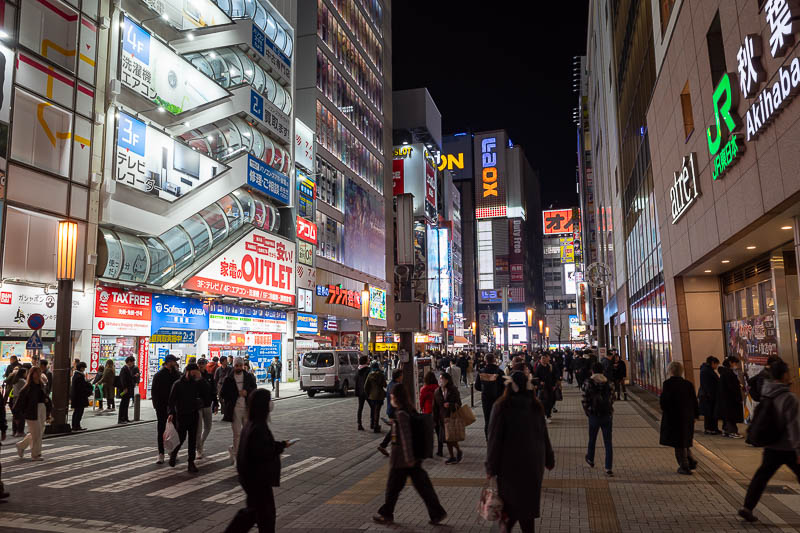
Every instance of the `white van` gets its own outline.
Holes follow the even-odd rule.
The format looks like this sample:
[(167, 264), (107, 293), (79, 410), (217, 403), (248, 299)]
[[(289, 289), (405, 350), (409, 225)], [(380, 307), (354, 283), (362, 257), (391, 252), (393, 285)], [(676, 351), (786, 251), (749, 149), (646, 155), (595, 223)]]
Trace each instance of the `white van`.
[(300, 389), (307, 392), (309, 397), (313, 397), (318, 391), (329, 392), (337, 392), (342, 396), (346, 396), (349, 390), (354, 389), (358, 365), (358, 359), (361, 353), (351, 350), (323, 349), (306, 352), (302, 357), (300, 363)]

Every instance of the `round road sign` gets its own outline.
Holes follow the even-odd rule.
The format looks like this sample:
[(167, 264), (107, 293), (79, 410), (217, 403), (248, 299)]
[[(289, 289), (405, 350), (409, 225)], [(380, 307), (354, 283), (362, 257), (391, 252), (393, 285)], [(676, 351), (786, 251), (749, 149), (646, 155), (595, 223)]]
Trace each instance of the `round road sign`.
[(44, 316), (38, 313), (34, 313), (29, 316), (27, 320), (27, 323), (30, 329), (34, 330), (38, 330), (42, 329), (45, 323), (45, 320)]

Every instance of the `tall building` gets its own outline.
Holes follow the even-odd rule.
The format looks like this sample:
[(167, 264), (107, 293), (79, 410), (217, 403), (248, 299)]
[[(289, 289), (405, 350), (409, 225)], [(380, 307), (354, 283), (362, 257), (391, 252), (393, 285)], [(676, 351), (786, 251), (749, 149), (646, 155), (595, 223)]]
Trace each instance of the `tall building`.
[(576, 275), (581, 273), (582, 264), (580, 209), (575, 208), (544, 210), (543, 215), (543, 251), (542, 274), (545, 311), (540, 333), (538, 321), (535, 325), (535, 333), (549, 337), (550, 345), (574, 347), (582, 346), (588, 342), (586, 334), (591, 317), (585, 306), (578, 312), (578, 289), (581, 285)]

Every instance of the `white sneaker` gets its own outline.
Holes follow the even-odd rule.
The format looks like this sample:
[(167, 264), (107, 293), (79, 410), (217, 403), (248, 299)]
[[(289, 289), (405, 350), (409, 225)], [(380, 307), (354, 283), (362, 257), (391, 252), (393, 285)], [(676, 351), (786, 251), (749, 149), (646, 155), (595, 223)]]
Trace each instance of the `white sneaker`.
[(552, 422), (551, 418), (546, 418), (546, 423), (549, 424)]
[(203, 451), (201, 450), (197, 450), (196, 455), (196, 459), (198, 459), (199, 460), (204, 458)]
[(160, 453), (159, 452), (158, 457), (156, 464), (163, 464), (164, 462), (164, 454)]

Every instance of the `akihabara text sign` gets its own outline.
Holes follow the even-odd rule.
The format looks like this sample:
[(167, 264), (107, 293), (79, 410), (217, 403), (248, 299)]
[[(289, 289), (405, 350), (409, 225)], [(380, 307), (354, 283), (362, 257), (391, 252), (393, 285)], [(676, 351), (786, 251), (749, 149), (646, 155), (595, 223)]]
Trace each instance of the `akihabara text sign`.
[(255, 229), (218, 257), (184, 284), (185, 288), (216, 294), (246, 298), (288, 305), (295, 305), (295, 243)]
[(97, 287), (95, 301), (95, 315), (93, 323), (93, 332), (100, 335), (141, 336), (149, 337), (151, 333), (151, 294), (145, 292), (108, 287), (101, 285)]
[(543, 211), (543, 235), (551, 235), (568, 233), (572, 233), (580, 229), (579, 210), (567, 209), (560, 209), (556, 210), (547, 210)]

